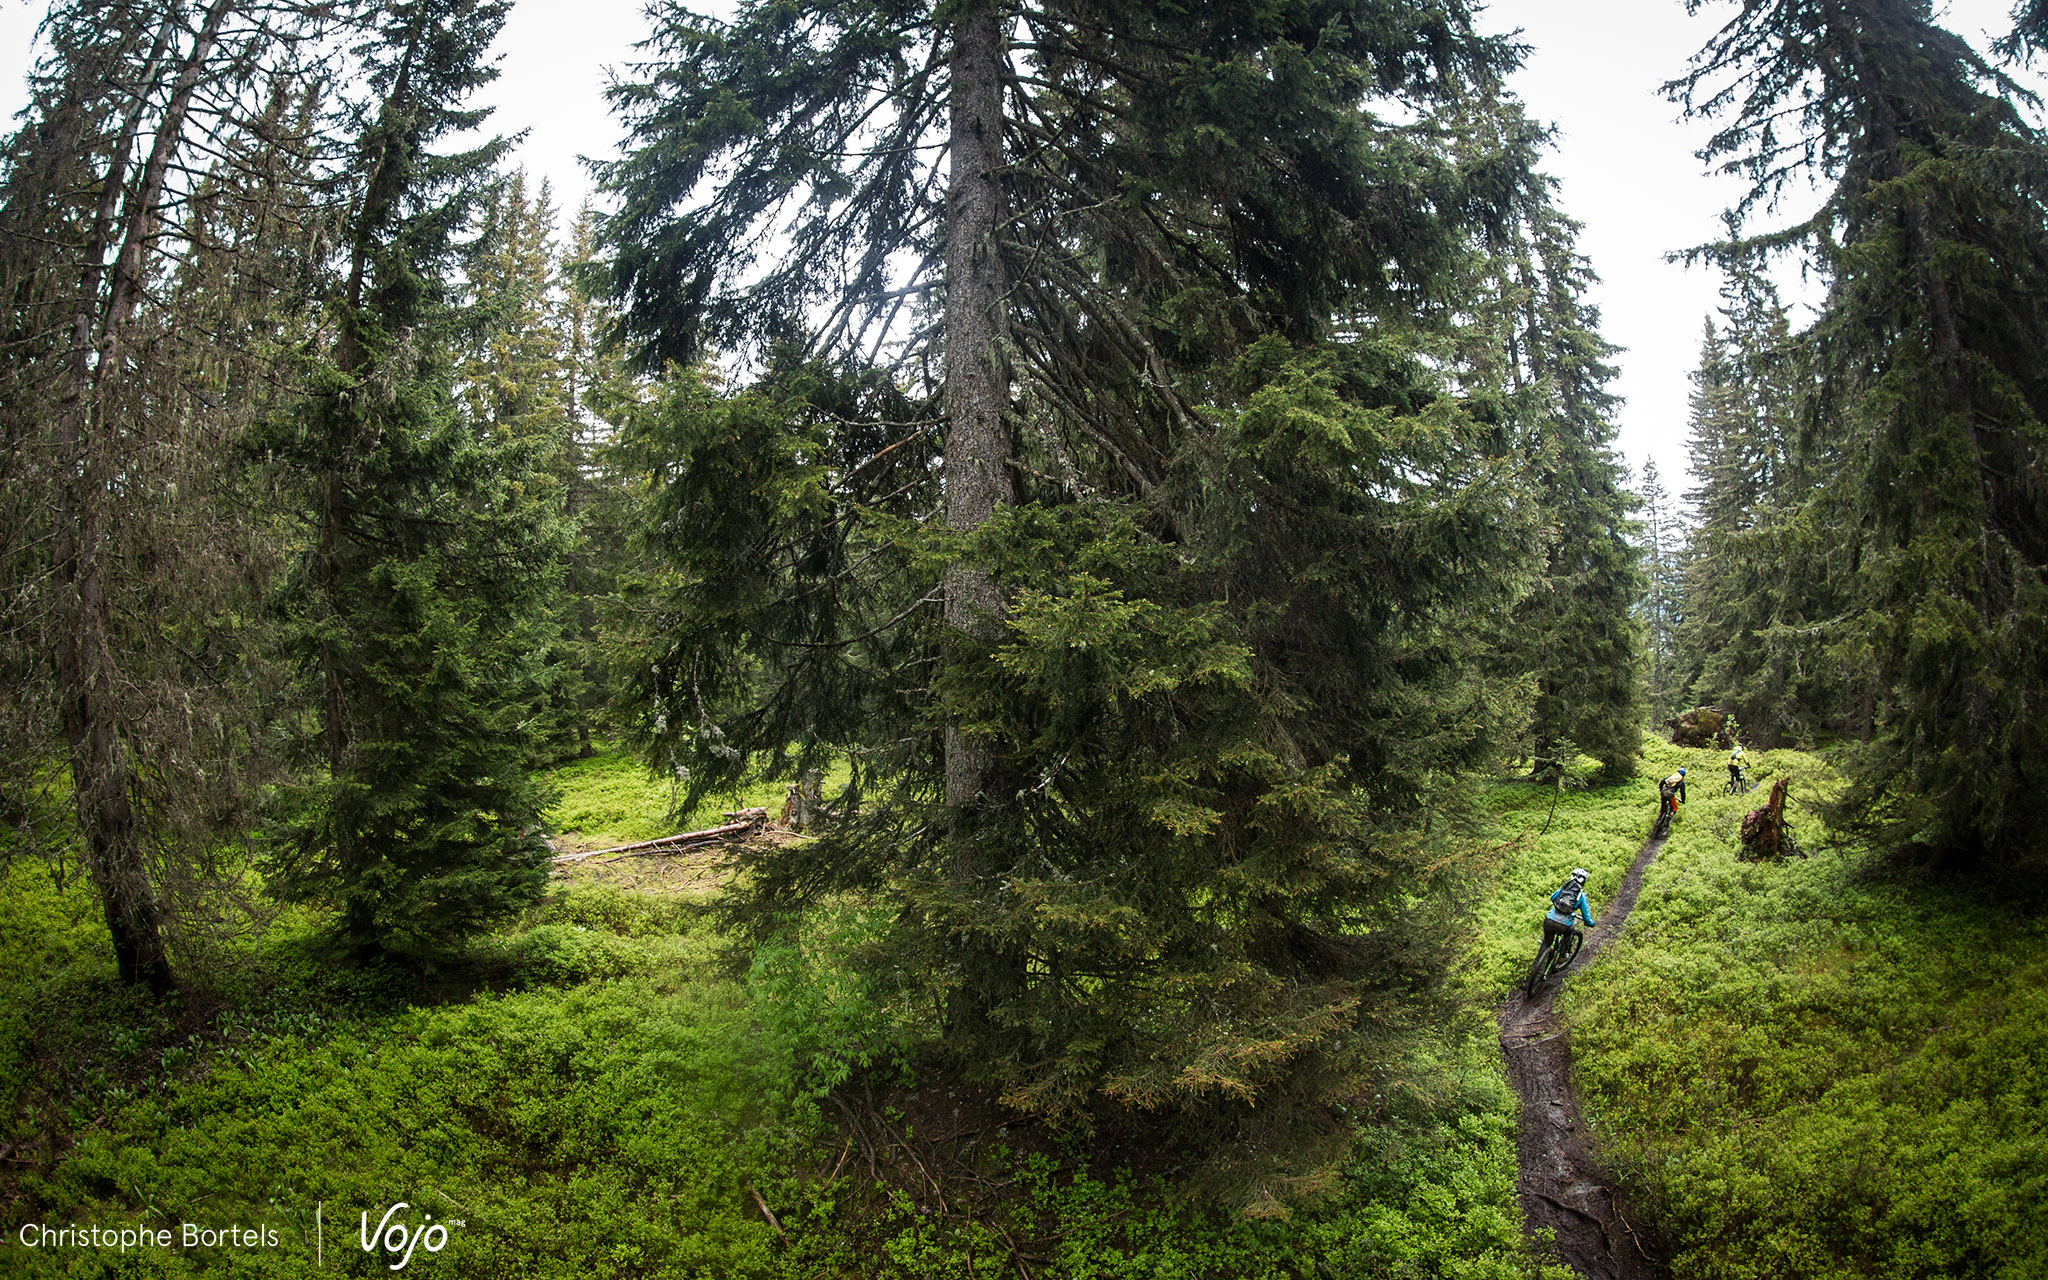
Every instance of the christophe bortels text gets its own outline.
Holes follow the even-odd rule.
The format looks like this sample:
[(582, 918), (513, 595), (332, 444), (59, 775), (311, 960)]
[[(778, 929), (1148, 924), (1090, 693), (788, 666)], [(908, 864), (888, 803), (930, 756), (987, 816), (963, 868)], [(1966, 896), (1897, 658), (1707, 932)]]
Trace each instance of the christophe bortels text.
[[(131, 1249), (209, 1248), (278, 1249), (280, 1234), (273, 1225), (208, 1227), (190, 1222), (171, 1227), (23, 1224), (14, 1238), (25, 1248), (47, 1250), (112, 1248), (124, 1253)], [(413, 1260), (417, 1250), (430, 1255), (440, 1254), (450, 1243), (450, 1229), (466, 1226), (465, 1219), (449, 1218), (437, 1222), (430, 1211), (416, 1222), (414, 1207), (406, 1200), (384, 1207), (372, 1231), (370, 1210), (360, 1214), (356, 1241), (363, 1252), (398, 1259), (387, 1264), (388, 1271), (403, 1271)], [(310, 1243), (317, 1264), (324, 1265), (325, 1241), (325, 1201), (316, 1204)]]
[(123, 1253), (130, 1249), (155, 1248), (278, 1248), (279, 1234), (273, 1226), (247, 1227), (239, 1225), (213, 1227), (187, 1222), (175, 1228), (140, 1226), (105, 1227), (97, 1225), (71, 1225), (55, 1227), (39, 1223), (23, 1224), (16, 1236), (22, 1246), (33, 1249), (67, 1249), (114, 1248)]

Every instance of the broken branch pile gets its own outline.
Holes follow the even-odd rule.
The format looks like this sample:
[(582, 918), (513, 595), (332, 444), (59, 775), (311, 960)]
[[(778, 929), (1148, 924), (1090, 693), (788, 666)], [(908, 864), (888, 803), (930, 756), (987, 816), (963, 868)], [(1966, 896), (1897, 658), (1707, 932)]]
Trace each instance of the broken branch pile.
[(664, 855), (722, 841), (729, 837), (754, 830), (767, 821), (766, 808), (752, 808), (725, 813), (728, 822), (715, 827), (672, 835), (625, 845), (556, 856), (550, 861), (558, 865), (572, 864), (607, 855), (605, 863), (626, 858)]

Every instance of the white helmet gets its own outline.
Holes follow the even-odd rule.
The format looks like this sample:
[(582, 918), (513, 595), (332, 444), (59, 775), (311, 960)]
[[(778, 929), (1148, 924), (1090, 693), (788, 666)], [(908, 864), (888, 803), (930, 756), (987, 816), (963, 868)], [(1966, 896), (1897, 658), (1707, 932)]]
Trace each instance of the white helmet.
[(1580, 881), (1584, 881), (1589, 878), (1589, 873), (1586, 869), (1581, 867), (1573, 870), (1571, 874), (1572, 879)]

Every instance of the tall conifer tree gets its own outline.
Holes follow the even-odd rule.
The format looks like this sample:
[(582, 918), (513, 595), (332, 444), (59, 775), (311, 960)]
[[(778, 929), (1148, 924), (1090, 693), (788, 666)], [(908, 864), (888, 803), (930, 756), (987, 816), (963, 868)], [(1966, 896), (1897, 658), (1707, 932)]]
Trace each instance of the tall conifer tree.
[(574, 701), (568, 712), (579, 755), (593, 755), (592, 731), (611, 703), (616, 657), (606, 636), (609, 615), (618, 613), (620, 580), (633, 554), (631, 532), (640, 494), (624, 466), (619, 447), (619, 424), (640, 405), (646, 380), (633, 376), (619, 348), (606, 342), (615, 320), (603, 296), (603, 266), (597, 256), (595, 212), (586, 204), (572, 224), (569, 247), (557, 270), (560, 304), (555, 319), (565, 361), (565, 398), (569, 429), (565, 471), (569, 514), (575, 519), (576, 539), (569, 557), (563, 624), (575, 676), (558, 686)]
[(1799, 440), (1800, 397), (1809, 353), (1794, 337), (1775, 290), (1753, 264), (1734, 264), (1729, 273), (1719, 327), (1709, 323), (1694, 381), (1689, 446), (1697, 485), (1687, 494), (1697, 514), (1687, 567), (1685, 622), (1680, 637), (1688, 668), (1692, 701), (1720, 706), (1736, 714), (1750, 743), (1768, 747), (1840, 726), (1846, 690), (1859, 686), (1841, 662), (1853, 629), (1845, 625), (1839, 566), (1830, 557), (1822, 507), (1815, 505), (1811, 446)]
[(1478, 661), (1492, 624), (1523, 584), (1530, 530), (1479, 430), (1420, 352), (1449, 342), (1448, 283), (1508, 199), (1496, 154), (1464, 156), (1443, 145), (1444, 110), (1509, 65), (1508, 47), (1474, 36), (1463, 5), (1166, 8), (972, 4), (917, 11), (845, 1), (745, 7), (731, 26), (672, 13), (655, 37), (664, 60), (617, 96), (632, 128), (629, 153), (605, 171), (621, 209), (607, 224), (626, 330), (650, 368), (731, 347), (756, 371), (737, 395), (679, 376), (630, 435), (656, 497), (650, 536), (662, 570), (640, 590), (654, 628), (637, 715), (653, 749), (688, 763), (699, 790), (841, 750), (852, 754), (859, 816), (828, 841), (756, 856), (729, 909), (765, 931), (835, 890), (879, 892), (900, 911), (883, 955), (940, 1012), (953, 1044), (1017, 1106), (1071, 1115), (1104, 1100), (1225, 1107), (1246, 1133), (1290, 1121), (1338, 1071), (1370, 1053), (1441, 970), (1433, 919), (1456, 861), (1432, 862), (1467, 770), (1500, 746), (1505, 696)]
[(588, 627), (596, 594), (611, 590), (608, 576), (590, 571), (605, 553), (579, 525), (594, 488), (593, 456), (578, 420), (578, 360), (589, 360), (590, 337), (577, 331), (591, 316), (575, 314), (581, 285), (564, 279), (562, 256), (554, 240), (555, 216), (547, 183), (531, 194), (522, 170), (493, 191), (466, 274), (470, 304), (458, 374), (469, 418), (501, 443), (522, 445), (531, 454), (526, 463), (546, 470), (534, 479), (572, 522), (566, 582), (546, 606), (552, 620), (537, 624), (531, 643), (544, 655), (545, 710), (536, 732), (551, 753), (590, 752)]
[[(530, 772), (543, 678), (548, 594), (557, 582), (565, 531), (546, 468), (553, 441), (503, 432), (462, 414), (455, 391), (456, 340), (465, 317), (454, 296), (463, 233), (479, 215), (504, 143), (490, 140), (464, 152), (435, 152), (434, 146), (484, 120), (461, 102), (496, 73), (483, 60), (507, 9), (491, 0), (408, 0), (385, 9), (368, 55), (374, 102), (363, 118), (341, 260), (326, 303), (335, 340), (305, 370), (306, 402), (250, 441), (273, 465), (305, 524), (307, 555), (285, 598), (293, 648), (316, 709), (319, 773), (288, 797), (273, 846), (279, 892), (335, 906), (343, 933), (360, 946), (396, 952), (431, 951), (538, 895), (547, 875), (541, 789)], [(492, 413), (527, 403), (511, 394), (488, 404)]]
[(1854, 530), (1849, 563), (1867, 661), (1877, 677), (1873, 744), (1859, 756), (1844, 810), (1894, 844), (1919, 843), (1953, 864), (2048, 864), (2048, 723), (2034, 711), (2048, 695), (2048, 484), (2048, 379), (2038, 358), (2048, 332), (2048, 150), (2013, 102), (2013, 89), (1960, 38), (1934, 24), (1927, 0), (1774, 0), (1744, 4), (1673, 88), (1693, 113), (1732, 116), (1706, 153), (1753, 180), (1747, 213), (1805, 174), (1834, 184), (1818, 213), (1770, 242), (1805, 245), (1831, 281), (1828, 303), (1812, 331), (1815, 432), (1823, 446), (1837, 530)]
[(1495, 271), (1493, 308), (1505, 330), (1496, 339), (1506, 356), (1506, 401), (1548, 526), (1543, 573), (1514, 614), (1503, 654), (1510, 669), (1533, 675), (1536, 689), (1526, 744), (1541, 773), (1570, 766), (1561, 751), (1590, 753), (1612, 777), (1631, 772), (1640, 735), (1642, 634), (1634, 610), (1644, 586), (1620, 464), (1613, 452), (1612, 347), (1599, 335), (1597, 311), (1583, 300), (1593, 276), (1574, 246), (1579, 226), (1553, 207), (1549, 179), (1532, 181)]
[(1645, 461), (1638, 493), (1642, 503), (1641, 525), (1647, 586), (1643, 602), (1646, 657), (1646, 697), (1651, 723), (1661, 723), (1676, 711), (1682, 685), (1677, 633), (1684, 622), (1684, 587), (1686, 526), (1653, 457)]
[[(0, 376), (0, 622), (10, 639), (5, 756), (8, 788), (33, 777), (52, 738), (64, 742), (85, 873), (100, 897), (120, 977), (161, 991), (170, 988), (179, 903), (234, 821), (251, 751), (229, 679), (241, 646), (232, 621), (247, 614), (231, 598), (248, 549), (234, 507), (218, 490), (238, 412), (262, 401), (260, 281), (276, 279), (305, 191), (277, 189), (304, 181), (289, 105), (319, 73), (317, 42), (328, 13), (219, 0), (141, 6), (64, 0), (49, 7), (26, 125), (8, 140), (0, 189), (0, 289), (8, 307)], [(252, 396), (231, 402), (218, 393), (237, 382)]]

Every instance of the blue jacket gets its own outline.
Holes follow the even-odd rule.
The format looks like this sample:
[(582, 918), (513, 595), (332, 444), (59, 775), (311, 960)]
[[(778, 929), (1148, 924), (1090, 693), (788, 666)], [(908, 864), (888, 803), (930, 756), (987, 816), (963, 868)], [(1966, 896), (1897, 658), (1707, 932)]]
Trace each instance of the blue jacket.
[[(1550, 908), (1545, 918), (1561, 925), (1572, 925), (1572, 914), (1560, 909), (1560, 900), (1567, 891), (1563, 886), (1550, 897)], [(1577, 913), (1589, 928), (1598, 925), (1589, 914), (1589, 897), (1582, 891), (1578, 894)]]

